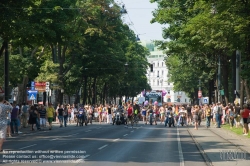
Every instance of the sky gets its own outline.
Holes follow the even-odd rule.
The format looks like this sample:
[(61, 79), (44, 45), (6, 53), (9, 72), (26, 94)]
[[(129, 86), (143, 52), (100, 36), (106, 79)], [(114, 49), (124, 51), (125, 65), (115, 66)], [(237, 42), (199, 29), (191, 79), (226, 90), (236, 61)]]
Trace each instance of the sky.
[(124, 22), (129, 25), (131, 29), (136, 33), (134, 34), (138, 34), (140, 39), (148, 41), (153, 40), (164, 40), (162, 36), (162, 28), (167, 26), (166, 25), (162, 25), (158, 23), (155, 23), (151, 24), (150, 22), (153, 17), (152, 12), (153, 11), (158, 8), (156, 3), (150, 3), (150, 0), (115, 0), (119, 5), (120, 3), (124, 4), (126, 9), (128, 13), (123, 15)]

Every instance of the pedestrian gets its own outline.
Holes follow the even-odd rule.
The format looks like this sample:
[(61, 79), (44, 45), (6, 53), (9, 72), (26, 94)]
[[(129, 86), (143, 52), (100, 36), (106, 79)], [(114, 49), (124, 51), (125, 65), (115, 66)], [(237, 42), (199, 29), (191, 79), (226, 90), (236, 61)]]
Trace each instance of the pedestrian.
[(100, 106), (98, 108), (99, 120), (99, 124), (101, 124), (102, 120), (102, 113), (103, 107), (101, 103)]
[(52, 122), (54, 118), (55, 110), (52, 106), (52, 103), (49, 103), (49, 105), (46, 111), (46, 117), (48, 121), (49, 125), (49, 130), (52, 130)]
[(198, 130), (198, 118), (199, 110), (199, 106), (197, 105), (195, 105), (192, 113), (193, 113), (194, 126), (195, 128), (194, 129)]
[(10, 125), (11, 121), (11, 111), (12, 110), (8, 111), (7, 120), (7, 135), (8, 137), (12, 137), (11, 134), (11, 129)]
[(63, 127), (63, 118), (64, 114), (63, 116), (64, 109), (64, 106), (62, 105), (61, 104), (60, 108), (57, 109), (57, 113), (59, 121), (60, 127)]
[(229, 120), (230, 128), (232, 129), (234, 125), (234, 118), (236, 114), (235, 115), (235, 111), (232, 105), (230, 103), (228, 107), (228, 112)]
[(8, 113), (14, 108), (11, 105), (8, 101), (4, 101), (4, 96), (1, 95), (0, 98), (0, 152), (3, 152), (2, 145), (3, 147), (3, 143), (6, 137), (7, 123), (7, 119), (6, 115), (8, 115)]
[(203, 109), (205, 109), (206, 123), (206, 127), (209, 128), (210, 127), (211, 119), (212, 111), (210, 107), (206, 104), (205, 103), (205, 108)]
[(38, 113), (34, 105), (33, 104), (30, 108), (29, 112), (30, 116), (29, 119), (29, 123), (31, 126), (31, 131), (34, 131), (34, 124), (38, 123), (37, 122)]
[(67, 127), (68, 117), (69, 116), (68, 111), (68, 105), (65, 105), (63, 109), (63, 115), (64, 127)]
[[(13, 108), (11, 114), (11, 124), (10, 122), (11, 129), (11, 133), (14, 134), (16, 134), (14, 133), (18, 134), (18, 120), (19, 110), (15, 101), (13, 103)], [(15, 126), (15, 130), (14, 128)]]
[(163, 105), (160, 107), (160, 111), (158, 112), (160, 112), (160, 116), (161, 124), (164, 123), (165, 115), (165, 109)]
[(45, 108), (44, 109), (44, 105), (42, 105), (40, 110), (39, 110), (40, 124), (42, 128), (45, 128), (46, 126), (46, 112), (47, 112)]
[(21, 108), (22, 115), (21, 118), (21, 123), (23, 128), (27, 128), (29, 115), (28, 109), (28, 105), (27, 107), (26, 103), (23, 103), (22, 107)]
[(221, 120), (223, 113), (222, 107), (220, 101), (219, 103), (218, 101), (217, 106), (216, 105), (214, 109), (215, 111), (215, 115), (217, 124), (216, 128), (221, 128), (221, 123), (222, 125)]
[(248, 125), (249, 121), (248, 123), (248, 119), (250, 115), (250, 110), (249, 110), (247, 105), (246, 104), (243, 106), (243, 110), (241, 111), (241, 115), (243, 119), (244, 126), (243, 131), (243, 135), (248, 135), (249, 130)]
[(109, 105), (107, 105), (107, 122), (108, 124), (112, 124), (112, 115), (111, 106)]
[(240, 103), (237, 103), (234, 109), (235, 109), (235, 115), (236, 113), (234, 120), (235, 118), (235, 123), (237, 129), (240, 125), (241, 114), (240, 113), (241, 108), (239, 104)]

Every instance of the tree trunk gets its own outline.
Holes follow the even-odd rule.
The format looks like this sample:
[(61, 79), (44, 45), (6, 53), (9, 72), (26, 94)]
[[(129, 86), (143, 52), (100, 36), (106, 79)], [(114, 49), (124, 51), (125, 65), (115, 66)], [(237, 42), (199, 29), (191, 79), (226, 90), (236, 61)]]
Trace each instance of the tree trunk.
[(243, 108), (244, 98), (244, 82), (241, 78), (240, 92), (240, 107)]
[(227, 55), (223, 55), (221, 59), (222, 59), (222, 76), (223, 80), (224, 94), (226, 106), (229, 102), (228, 97), (229, 96), (228, 87), (228, 66), (227, 59)]
[(233, 102), (236, 98), (235, 89), (236, 91), (236, 51), (234, 51), (231, 59), (232, 67), (232, 87), (231, 91), (232, 95), (232, 100)]
[(102, 100), (102, 104), (105, 104), (106, 94), (106, 87), (107, 85), (105, 81), (103, 88), (103, 91), (102, 98), (103, 96)]
[(83, 103), (85, 106), (87, 99), (87, 85), (88, 77), (86, 76), (84, 76), (84, 84), (83, 97)]
[(96, 104), (96, 83), (97, 79), (95, 76), (92, 86), (92, 104)]
[(246, 100), (248, 104), (250, 101), (250, 93), (247, 80), (244, 80), (244, 86), (246, 94), (247, 100)]

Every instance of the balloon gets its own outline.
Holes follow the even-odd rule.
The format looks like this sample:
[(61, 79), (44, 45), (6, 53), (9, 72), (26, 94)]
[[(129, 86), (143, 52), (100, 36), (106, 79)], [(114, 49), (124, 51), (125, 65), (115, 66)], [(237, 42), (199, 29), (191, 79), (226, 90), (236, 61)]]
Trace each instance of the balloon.
[(167, 93), (165, 90), (162, 90), (162, 96), (165, 96)]
[(154, 105), (157, 106), (158, 104), (157, 100), (156, 102), (155, 100)]
[(148, 101), (147, 100), (144, 102), (144, 106), (147, 106), (148, 105)]

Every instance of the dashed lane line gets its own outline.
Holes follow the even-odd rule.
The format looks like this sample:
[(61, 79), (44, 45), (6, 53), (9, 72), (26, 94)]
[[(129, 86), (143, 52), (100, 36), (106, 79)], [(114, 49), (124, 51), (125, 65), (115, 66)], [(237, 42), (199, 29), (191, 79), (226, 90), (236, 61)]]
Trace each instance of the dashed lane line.
[(115, 141), (116, 141), (120, 139), (121, 138), (117, 138), (117, 139), (112, 140)]
[(25, 147), (19, 148), (20, 150), (28, 148), (34, 146), (38, 145), (36, 144), (32, 144), (34, 145), (30, 145)]
[(126, 134), (122, 136), (124, 136), (124, 137), (128, 135), (129, 134)]
[(98, 149), (100, 150), (108, 146), (107, 144), (103, 146), (99, 148)]

